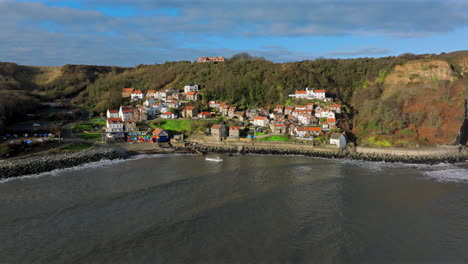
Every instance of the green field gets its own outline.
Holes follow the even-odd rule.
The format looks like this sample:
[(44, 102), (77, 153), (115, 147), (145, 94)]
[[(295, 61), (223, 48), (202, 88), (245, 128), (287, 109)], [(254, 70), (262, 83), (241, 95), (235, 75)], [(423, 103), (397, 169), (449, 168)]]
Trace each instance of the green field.
[(91, 145), (93, 144), (85, 143), (74, 143), (60, 148), (59, 150), (64, 151), (78, 151), (87, 149), (93, 146)]
[(257, 141), (275, 141), (290, 142), (292, 141), (290, 137), (286, 135), (273, 135), (271, 136), (257, 139), (259, 140)]
[(76, 135), (76, 137), (81, 139), (93, 141), (99, 141), (103, 138), (102, 137), (101, 133), (82, 133), (84, 134), (80, 134)]
[(93, 128), (92, 124), (79, 124), (72, 126), (72, 131), (74, 132), (78, 131), (91, 130)]
[(106, 124), (106, 120), (105, 118), (101, 118), (95, 117), (96, 118), (92, 118), (88, 121), (90, 122), (94, 125), (96, 125), (105, 126)]
[(170, 119), (166, 120), (162, 120), (154, 122), (151, 123), (151, 128), (154, 128), (159, 127), (164, 129), (164, 130), (176, 132), (184, 132), (189, 134), (195, 132), (202, 131), (208, 127), (211, 126), (212, 122), (204, 120), (187, 120), (173, 119)]

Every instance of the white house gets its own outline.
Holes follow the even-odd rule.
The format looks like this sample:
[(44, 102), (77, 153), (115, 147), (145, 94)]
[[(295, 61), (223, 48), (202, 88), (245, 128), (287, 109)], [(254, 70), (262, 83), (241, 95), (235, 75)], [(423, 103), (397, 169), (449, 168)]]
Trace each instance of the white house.
[(178, 116), (175, 114), (171, 112), (166, 112), (162, 114), (161, 113), (161, 118), (166, 119), (176, 119)]
[(108, 109), (107, 112), (107, 118), (119, 118), (119, 111), (115, 109)]
[(322, 132), (322, 129), (319, 127), (297, 127), (293, 130), (295, 131), (291, 131), (292, 134), (298, 137), (303, 138), (317, 136)]
[(132, 119), (133, 115), (133, 111), (134, 111), (132, 108), (126, 107), (121, 106), (119, 110), (119, 118), (121, 118), (124, 122)]
[(190, 85), (185, 85), (184, 88), (184, 93), (195, 92), (199, 91), (199, 89), (198, 85), (194, 84), (188, 84)]
[(346, 145), (346, 139), (344, 135), (340, 133), (333, 133), (330, 138), (330, 144), (335, 145), (339, 148), (344, 148)]
[(266, 117), (262, 116), (259, 116), (255, 117), (253, 122), (255, 126), (258, 126), (267, 127), (269, 123), (269, 119)]
[(139, 90), (136, 90), (132, 92), (131, 95), (131, 99), (132, 101), (139, 100), (143, 99), (143, 92)]
[(149, 106), (154, 104), (155, 103), (155, 99), (153, 98), (152, 98), (146, 97), (148, 98), (144, 101), (143, 105), (145, 106)]
[(106, 136), (109, 138), (123, 138), (124, 136), (124, 124), (121, 118), (108, 118), (106, 122)]
[(315, 99), (324, 100), (325, 98), (325, 90), (314, 90), (311, 88), (306, 88), (306, 90), (298, 90), (294, 93), (296, 94), (290, 94), (289, 97), (293, 97), (299, 99), (308, 99), (310, 100)]

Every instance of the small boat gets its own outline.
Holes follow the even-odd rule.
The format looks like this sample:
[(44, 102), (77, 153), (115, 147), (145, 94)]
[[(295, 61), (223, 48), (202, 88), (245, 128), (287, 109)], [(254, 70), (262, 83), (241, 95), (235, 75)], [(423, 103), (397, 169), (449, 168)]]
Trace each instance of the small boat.
[(221, 162), (224, 160), (222, 158), (218, 157), (214, 158), (206, 158), (207, 161)]

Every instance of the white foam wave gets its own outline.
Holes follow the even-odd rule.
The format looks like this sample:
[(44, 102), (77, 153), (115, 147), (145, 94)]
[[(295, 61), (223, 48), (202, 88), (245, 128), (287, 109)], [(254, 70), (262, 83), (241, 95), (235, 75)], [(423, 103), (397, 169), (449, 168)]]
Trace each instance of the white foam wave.
[(468, 169), (456, 167), (455, 167), (443, 169), (437, 170), (433, 170), (425, 171), (422, 173), (430, 178), (440, 182), (468, 182)]
[(46, 176), (59, 176), (66, 172), (75, 171), (92, 168), (98, 168), (110, 166), (120, 163), (125, 162), (133, 161), (143, 159), (168, 157), (183, 156), (191, 156), (195, 154), (186, 154), (176, 153), (174, 154), (142, 154), (136, 155), (126, 159), (117, 159), (111, 160), (105, 159), (95, 162), (87, 163), (72, 167), (69, 168), (57, 169), (51, 171), (34, 174), (24, 175), (0, 180), (0, 184), (8, 183), (8, 182), (21, 180), (34, 179)]

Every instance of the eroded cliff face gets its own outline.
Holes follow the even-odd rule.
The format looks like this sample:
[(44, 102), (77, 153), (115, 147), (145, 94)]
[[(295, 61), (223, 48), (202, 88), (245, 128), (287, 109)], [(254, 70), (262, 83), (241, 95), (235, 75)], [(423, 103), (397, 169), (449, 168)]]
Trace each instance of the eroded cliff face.
[(453, 81), (457, 79), (456, 73), (452, 70), (450, 65), (446, 61), (438, 60), (431, 60), (427, 61), (415, 61), (409, 62), (403, 65), (399, 65), (395, 66), (394, 70), (386, 77), (384, 84), (386, 86), (393, 86), (397, 85), (400, 86), (415, 83), (431, 81)]

